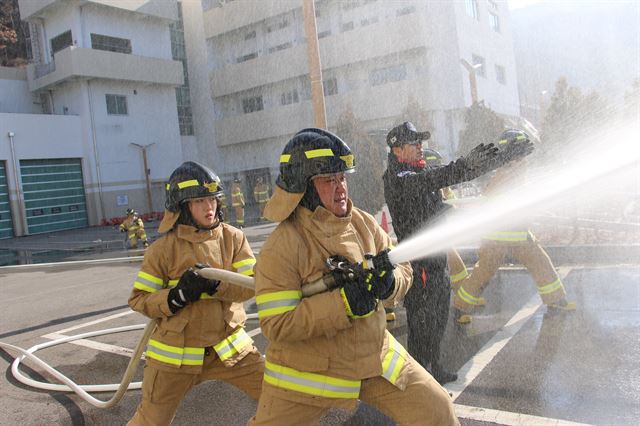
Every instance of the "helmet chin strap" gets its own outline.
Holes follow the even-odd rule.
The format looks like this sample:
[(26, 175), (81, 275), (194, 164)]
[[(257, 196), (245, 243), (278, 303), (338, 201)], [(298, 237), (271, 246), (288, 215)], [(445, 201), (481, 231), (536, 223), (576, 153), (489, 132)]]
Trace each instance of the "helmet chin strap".
[(308, 181), (305, 193), (303, 197), (300, 202), (300, 205), (304, 207), (313, 212), (317, 207), (322, 205), (319, 195), (316, 190), (315, 186), (311, 180)]

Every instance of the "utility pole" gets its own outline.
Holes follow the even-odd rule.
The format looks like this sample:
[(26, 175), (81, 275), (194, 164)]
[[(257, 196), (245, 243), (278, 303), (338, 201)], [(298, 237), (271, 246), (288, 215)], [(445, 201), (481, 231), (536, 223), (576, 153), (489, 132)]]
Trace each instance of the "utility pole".
[(307, 46), (309, 73), (311, 92), (311, 96), (315, 127), (327, 129), (326, 113), (320, 57), (318, 43), (314, 0), (303, 0), (303, 5), (304, 27), (307, 40)]
[[(23, 235), (29, 235), (28, 230), (28, 225), (22, 192), (21, 189), (21, 179), (19, 173), (18, 161), (14, 143), (15, 132), (9, 131), (7, 134), (10, 144), (10, 152), (12, 161), (13, 173), (16, 195), (15, 212), (17, 212), (15, 219), (16, 226), (19, 224)], [(14, 236), (18, 236), (18, 226), (14, 231)], [(9, 198), (9, 207), (11, 207), (11, 201)]]
[(150, 180), (150, 169), (148, 168), (147, 155), (147, 148), (155, 144), (155, 143), (145, 145), (141, 145), (136, 143), (130, 143), (133, 145), (141, 149), (143, 160), (144, 171), (146, 184), (147, 197), (148, 209), (148, 214), (153, 212), (152, 202), (152, 198)]
[(483, 64), (476, 64), (472, 65), (464, 59), (460, 59), (462, 64), (468, 72), (469, 74), (470, 92), (471, 96), (472, 104), (478, 103), (478, 96), (477, 85), (476, 72)]

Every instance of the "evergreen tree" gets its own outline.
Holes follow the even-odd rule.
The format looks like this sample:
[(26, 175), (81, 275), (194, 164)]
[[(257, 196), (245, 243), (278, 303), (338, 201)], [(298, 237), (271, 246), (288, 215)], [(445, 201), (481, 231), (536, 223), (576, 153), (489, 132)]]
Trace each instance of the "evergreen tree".
[(481, 143), (495, 143), (500, 134), (505, 130), (505, 122), (499, 115), (489, 108), (481, 101), (473, 104), (465, 110), (465, 128), (460, 135), (460, 141), (457, 153), (460, 156), (465, 155), (476, 146)]
[(2, 0), (0, 3), (0, 66), (25, 66), (27, 61), (26, 30), (26, 26), (20, 21), (20, 17), (18, 5), (18, 0)]
[(344, 113), (339, 117), (336, 126), (336, 134), (347, 143), (355, 157), (356, 173), (348, 175), (349, 196), (353, 201), (355, 206), (371, 214), (378, 212), (384, 204), (384, 197), (382, 181), (382, 175), (385, 169), (386, 155), (386, 145), (375, 142), (368, 134), (361, 121), (356, 118), (350, 106), (348, 106)]

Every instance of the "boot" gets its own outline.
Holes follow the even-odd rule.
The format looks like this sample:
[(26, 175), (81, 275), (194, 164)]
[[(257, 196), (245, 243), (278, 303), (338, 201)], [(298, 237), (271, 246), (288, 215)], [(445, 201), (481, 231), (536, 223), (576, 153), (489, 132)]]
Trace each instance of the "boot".
[(455, 373), (450, 372), (444, 369), (443, 367), (436, 363), (433, 362), (431, 372), (432, 375), (440, 385), (443, 385), (450, 382), (456, 381), (459, 376)]
[(454, 315), (455, 323), (458, 325), (467, 325), (471, 323), (472, 321), (472, 316), (458, 309), (454, 309)]
[(385, 308), (386, 318), (386, 320), (387, 322), (391, 322), (395, 321), (396, 317), (395, 313), (392, 308)]
[(559, 301), (548, 305), (547, 306), (548, 312), (565, 312), (574, 311), (578, 308), (575, 302), (568, 302), (565, 297)]

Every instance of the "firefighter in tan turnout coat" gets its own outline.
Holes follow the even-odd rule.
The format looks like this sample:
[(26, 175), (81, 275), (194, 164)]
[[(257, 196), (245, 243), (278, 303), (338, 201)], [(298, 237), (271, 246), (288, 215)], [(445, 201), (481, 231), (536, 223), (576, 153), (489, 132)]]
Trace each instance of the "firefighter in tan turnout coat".
[(216, 200), (222, 191), (219, 179), (210, 169), (193, 162), (185, 162), (172, 173), (166, 191), (166, 211), (158, 231), (165, 234), (147, 249), (141, 269), (136, 278), (129, 302), (132, 309), (160, 321), (148, 343), (142, 389), (142, 401), (129, 425), (165, 425), (170, 424), (181, 401), (191, 388), (206, 380), (222, 380), (241, 389), (254, 399), (259, 397), (262, 383), (264, 360), (243, 328), (246, 316), (242, 303), (254, 295), (254, 291), (197, 275), (197, 268), (203, 264), (252, 276), (255, 260), (245, 235), (239, 230), (221, 222)]
[[(482, 306), (486, 303), (480, 295), (508, 256), (523, 264), (534, 279), (539, 296), (551, 312), (572, 311), (576, 309), (576, 302), (567, 302), (565, 288), (548, 255), (528, 228), (524, 226), (516, 229), (511, 229), (494, 232), (483, 237), (478, 253), (478, 260), (471, 274), (459, 281), (454, 298), (455, 311), (454, 316), (458, 324), (469, 324), (472, 320), (470, 313), (475, 307)], [(506, 183), (515, 184), (514, 179), (517, 175), (516, 170), (521, 172), (526, 163), (522, 160), (497, 171), (492, 178), (484, 192), (484, 196), (490, 196)], [(507, 145), (518, 141), (529, 141), (529, 137), (523, 130), (509, 129), (502, 133), (497, 145), (503, 150)]]
[(142, 220), (134, 209), (127, 209), (126, 213), (127, 215), (126, 219), (120, 224), (119, 228), (121, 232), (126, 232), (128, 241), (129, 241), (131, 249), (137, 249), (138, 239), (142, 241), (145, 248), (149, 246), (146, 233), (144, 228), (144, 224)]
[[(265, 210), (267, 219), (280, 223), (262, 247), (256, 271), (256, 301), (262, 330), (268, 341), (263, 388), (256, 415), (249, 425), (314, 425), (330, 407), (353, 409), (358, 399), (375, 407), (401, 425), (458, 425), (450, 396), (407, 352), (386, 329), (385, 313), (381, 301), (403, 297), (412, 279), (410, 264), (391, 265), (387, 253), (392, 241), (372, 216), (354, 207), (349, 199), (344, 173), (354, 170), (353, 156), (349, 148), (340, 138), (324, 130), (312, 128), (299, 131), (287, 144), (280, 158), (280, 173), (275, 191)], [(302, 287), (328, 273), (327, 259), (332, 256), (349, 264), (353, 274), (345, 274), (343, 270), (334, 270), (332, 274), (340, 288), (302, 298)]]

